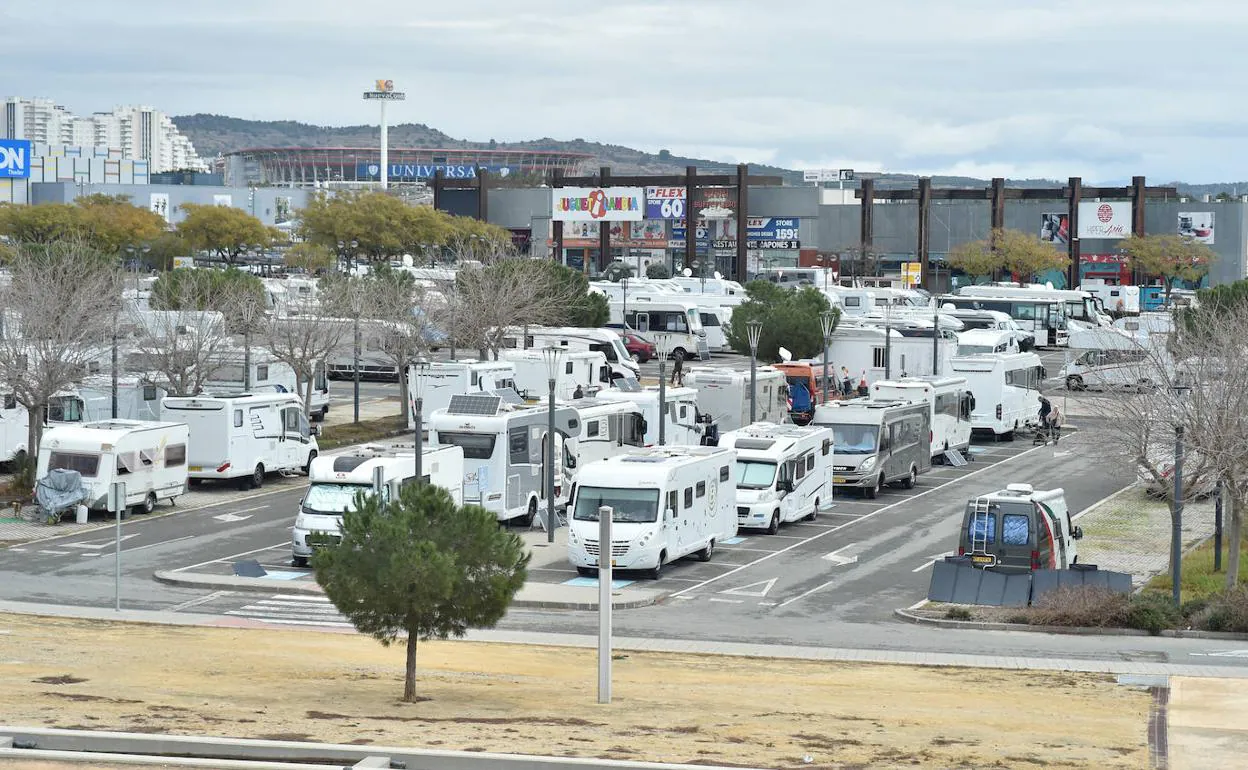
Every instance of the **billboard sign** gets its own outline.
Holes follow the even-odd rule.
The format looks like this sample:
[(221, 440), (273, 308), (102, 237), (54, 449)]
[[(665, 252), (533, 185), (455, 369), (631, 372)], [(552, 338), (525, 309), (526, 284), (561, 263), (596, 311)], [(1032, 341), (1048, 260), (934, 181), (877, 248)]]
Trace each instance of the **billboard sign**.
[(851, 181), (855, 179), (854, 169), (816, 169), (803, 171), (803, 182), (814, 182), (818, 183), (836, 181)]
[[(504, 178), (509, 175), (511, 170), (508, 166), (464, 164), (409, 164), (391, 163), (389, 167), (388, 179), (392, 181), (432, 179), (438, 170), (442, 171), (445, 179), (475, 179), (480, 168)], [(357, 179), (379, 179), (381, 167), (379, 163), (362, 163), (357, 166)]]
[(32, 152), (32, 145), (29, 140), (13, 139), (0, 139), (0, 178), (29, 178)]
[(570, 187), (552, 189), (552, 221), (641, 221), (645, 212), (646, 195), (645, 188), (636, 187), (581, 188)]
[(1122, 239), (1131, 235), (1131, 202), (1079, 202), (1079, 213), (1078, 237), (1082, 239)]
[(1208, 211), (1204, 212), (1178, 212), (1178, 234), (1205, 244), (1211, 245), (1215, 244), (1214, 221), (1214, 212)]
[(651, 220), (671, 220), (684, 218), (687, 190), (683, 187), (646, 187), (646, 203), (645, 218)]
[[(800, 240), (755, 240), (751, 239), (746, 242), (747, 249), (754, 250), (800, 250)], [(719, 239), (712, 242), (712, 247), (716, 249), (735, 249), (738, 243), (737, 239)]]
[(695, 188), (694, 209), (700, 219), (726, 219), (731, 218), (735, 215), (737, 202), (736, 189), (732, 187), (707, 187), (703, 188)]
[(905, 262), (902, 266), (902, 279), (905, 284), (912, 287), (920, 284), (922, 275), (922, 266), (921, 262)]
[(1040, 241), (1062, 245), (1066, 245), (1070, 242), (1069, 217), (1067, 213), (1042, 213), (1039, 236)]
[(790, 241), (798, 239), (799, 223), (798, 218), (762, 218), (752, 217), (747, 219), (747, 239), (751, 241), (756, 240), (771, 240)]

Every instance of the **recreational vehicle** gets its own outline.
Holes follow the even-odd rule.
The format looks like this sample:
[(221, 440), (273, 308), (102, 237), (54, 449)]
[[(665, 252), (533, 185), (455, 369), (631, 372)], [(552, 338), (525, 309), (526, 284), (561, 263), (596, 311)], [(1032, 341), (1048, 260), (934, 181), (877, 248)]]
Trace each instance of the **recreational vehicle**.
[[(368, 445), (351, 452), (316, 457), (309, 466), (309, 486), (300, 504), (292, 532), (292, 564), (298, 567), (306, 567), (314, 549), (307, 539), (313, 533), (324, 533), (336, 538), (340, 532), (343, 512), (354, 510), (356, 493), (374, 494), (377, 469), (381, 471), (383, 501), (396, 497), (400, 489), (415, 482), (415, 445), (391, 446)], [(422, 445), (422, 480), (426, 483), (444, 488), (449, 492), (456, 505), (463, 506), (463, 450), (456, 446), (438, 446)]]
[(855, 384), (864, 379), (868, 385), (878, 380), (932, 374), (948, 374), (948, 359), (955, 354), (957, 345), (956, 333), (942, 329), (935, 332), (938, 338), (933, 345), (933, 330), (929, 320), (925, 326), (913, 321), (895, 320), (886, 326), (869, 323), (840, 324), (830, 338), (829, 354), (833, 372), (844, 366)]
[(624, 570), (645, 570), (651, 579), (659, 579), (666, 565), (695, 552), (701, 561), (709, 561), (717, 544), (737, 535), (736, 489), (732, 467), (737, 452), (725, 448), (683, 446), (644, 449), (591, 463), (581, 470), (569, 517), (568, 558), (580, 574), (596, 574), (603, 545), (599, 541), (599, 509), (605, 506), (612, 510), (612, 536), (609, 555), (612, 567)]
[(886, 484), (899, 483), (907, 490), (915, 486), (919, 474), (931, 469), (930, 436), (930, 409), (927, 404), (904, 401), (875, 401), (868, 398), (856, 398), (822, 405), (816, 409), (814, 424), (832, 427), (834, 435), (834, 486), (860, 489), (869, 498), (875, 499)]
[(1044, 569), (1066, 569), (1078, 562), (1077, 541), (1083, 537), (1082, 529), (1074, 524), (1062, 489), (1038, 490), (1027, 484), (1008, 484), (1006, 489), (990, 493), (967, 501), (959, 536), (958, 556), (969, 556), (972, 565), (1006, 573), (1021, 573)]
[(1015, 339), (1021, 352), (1026, 352), (1036, 347), (1036, 337), (1034, 332), (1026, 331), (1012, 318), (1007, 313), (991, 310), (959, 309), (947, 304), (942, 308), (941, 313), (957, 319), (963, 324), (963, 331), (982, 329), (1009, 332)]
[[(684, 374), (684, 384), (697, 392), (696, 400), (700, 411), (711, 418), (721, 432), (735, 430), (750, 423), (750, 373), (723, 367), (693, 367)], [(756, 393), (755, 408), (757, 421), (777, 423), (784, 421), (787, 409), (785, 378), (778, 368), (759, 366), (756, 370)]]
[[(698, 357), (704, 360), (710, 356), (702, 354), (709, 352), (707, 335), (702, 323), (702, 314), (697, 302), (676, 296), (648, 295), (629, 298), (625, 301), (610, 301), (610, 321), (612, 325), (630, 328), (642, 334), (663, 333), (670, 335), (672, 357), (680, 357), (686, 360)], [(723, 345), (721, 329), (719, 345)]]
[[(424, 393), (422, 403), (422, 418), (424, 429), (428, 428), (430, 416), (437, 410), (447, 408), (453, 395), (488, 394), (504, 388), (516, 389), (514, 363), (506, 360), (494, 361), (480, 361), (473, 359), (462, 359), (457, 361), (430, 363), (423, 373), (424, 383)], [(408, 382), (414, 382), (417, 375), (415, 367), (408, 366)], [(415, 429), (415, 414), (409, 409), (408, 422), (409, 429)]]
[[(822, 400), (823, 367), (821, 362), (817, 364), (804, 361), (793, 362), (787, 361), (771, 365), (784, 375), (786, 407), (789, 419), (796, 425), (807, 425), (813, 417), (814, 410)], [(835, 379), (836, 369), (829, 364), (828, 375), (830, 380)], [(828, 394), (838, 390), (832, 382), (828, 382)]]
[[(531, 524), (545, 498), (545, 449), (548, 438), (548, 409), (534, 406), (512, 406), (499, 396), (490, 394), (453, 395), (447, 407), (433, 412), (429, 421), (429, 442), (434, 445), (453, 445), (464, 449), (463, 495), (465, 503), (479, 505), (494, 513), (499, 521), (519, 520), (524, 525)], [(557, 405), (555, 411), (555, 427), (556, 471), (559, 467), (563, 437), (579, 435), (579, 415), (575, 409), (565, 405)], [(556, 473), (555, 498), (561, 495), (562, 477)]]
[(1119, 285), (1105, 284), (1102, 278), (1080, 284), (1078, 291), (1086, 292), (1095, 297), (1106, 311), (1121, 315), (1128, 314), (1137, 314), (1141, 313), (1140, 287), (1132, 285)]
[(924, 377), (878, 382), (870, 386), (870, 399), (880, 401), (907, 401), (927, 404), (929, 411), (931, 441), (930, 446), (931, 455), (934, 460), (949, 451), (964, 452), (969, 448), (971, 436), (971, 422), (972, 402), (965, 377)]
[(27, 410), (20, 404), (12, 394), (4, 394), (0, 409), (0, 462), (10, 462), (26, 457), (29, 427), (29, 418)]
[(1016, 430), (1036, 424), (1039, 410), (1039, 387), (1045, 376), (1039, 355), (1033, 353), (1015, 353), (1011, 354), (985, 354), (953, 358), (950, 362), (951, 374), (967, 378), (967, 387), (973, 399), (972, 431), (1013, 440)]
[(834, 431), (828, 427), (784, 425), (759, 422), (722, 435), (718, 446), (737, 450), (734, 475), (737, 491), (738, 526), (766, 530), (768, 534), (776, 534), (781, 524), (803, 520), (814, 521), (820, 510), (833, 496)]
[(259, 393), (168, 397), (161, 402), (161, 414), (165, 420), (187, 423), (190, 433), (189, 473), (192, 486), (205, 480), (234, 481), (243, 489), (259, 488), (269, 473), (305, 471), (320, 449), (304, 412), (302, 400), (296, 394)]
[[(595, 351), (568, 351), (559, 358), (555, 381), (556, 400), (571, 400), (579, 387), (582, 396), (589, 396), (612, 386), (611, 371), (603, 354)], [(527, 400), (536, 400), (548, 397), (549, 383), (549, 370), (543, 354), (536, 350), (505, 350), (500, 353), (500, 360), (508, 362), (514, 366), (514, 389)]]
[(85, 504), (92, 510), (107, 510), (109, 489), (113, 482), (126, 482), (124, 506), (137, 512), (150, 513), (160, 499), (172, 500), (186, 491), (187, 477), (188, 428), (185, 424), (117, 419), (73, 425), (58, 425), (44, 433), (39, 450), (36, 478), (42, 479), (53, 469), (65, 469), (79, 472), (86, 493)]
[(570, 327), (533, 327), (509, 327), (503, 339), (503, 346), (512, 349), (542, 348), (554, 345), (569, 350), (590, 350), (603, 353), (611, 367), (613, 379), (623, 378), (640, 379), (640, 367), (632, 359), (617, 330)]
[(1010, 353), (1019, 352), (1017, 340), (1011, 332), (1001, 330), (979, 329), (961, 331), (958, 335), (958, 345), (956, 355), (961, 356), (989, 353)]
[[(248, 357), (242, 349), (233, 349), (217, 354), (213, 376), (205, 383), (204, 391), (213, 393), (230, 392), (258, 394), (264, 392), (297, 394), (301, 400), (307, 398), (306, 382), (299, 381), (291, 365), (278, 360), (265, 350), (253, 346)], [(330, 409), (328, 384), (324, 362), (316, 367), (312, 387), (311, 398), (307, 403), (308, 414), (313, 421), (323, 420)], [(249, 367), (251, 376), (246, 376)]]
[[(666, 387), (664, 394), (667, 409), (664, 427), (665, 441), (667, 445), (698, 445), (708, 433), (713, 434), (715, 429), (713, 415), (703, 415), (698, 406), (698, 392), (690, 387)], [(644, 418), (646, 447), (659, 444), (659, 387), (649, 386), (643, 389), (632, 390), (614, 389), (601, 391), (597, 396), (600, 400), (633, 403), (639, 408)]]
[(1071, 390), (1155, 387), (1169, 381), (1174, 373), (1174, 366), (1163, 346), (1159, 346), (1146, 334), (1133, 334), (1118, 328), (1094, 327), (1072, 331), (1070, 337), (1070, 355), (1075, 357), (1064, 365), (1058, 374), (1067, 389)]
[[(45, 422), (50, 425), (83, 423), (112, 419), (112, 386), (110, 377), (90, 376), (49, 398)], [(160, 400), (167, 394), (163, 388), (137, 377), (123, 376), (118, 378), (118, 403), (117, 418), (144, 421), (158, 421), (160, 417)]]
[(645, 442), (646, 424), (639, 405), (628, 401), (609, 401), (593, 398), (584, 398), (561, 404), (575, 409), (579, 417), (579, 433), (564, 437), (563, 452), (563, 469), (570, 486), (574, 486), (578, 470), (589, 463), (623, 452), (625, 447), (643, 447)]

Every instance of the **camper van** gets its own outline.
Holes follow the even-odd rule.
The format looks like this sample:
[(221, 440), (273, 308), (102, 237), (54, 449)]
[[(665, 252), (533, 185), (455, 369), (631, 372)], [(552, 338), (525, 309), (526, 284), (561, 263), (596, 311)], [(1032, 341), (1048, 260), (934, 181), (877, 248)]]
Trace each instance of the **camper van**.
[(1094, 279), (1083, 283), (1078, 287), (1079, 291), (1086, 292), (1098, 299), (1106, 311), (1119, 314), (1137, 314), (1141, 312), (1141, 306), (1140, 287), (1132, 285), (1116, 285), (1104, 283), (1103, 279)]
[(618, 454), (630, 447), (641, 447), (645, 445), (646, 424), (640, 408), (637, 404), (627, 401), (610, 401), (594, 398), (585, 398), (571, 401), (561, 405), (575, 409), (579, 417), (579, 433), (564, 437), (562, 470), (570, 487), (574, 485), (579, 469), (592, 462)]
[[(424, 372), (424, 393), (422, 403), (422, 418), (424, 429), (428, 428), (430, 417), (435, 410), (447, 408), (453, 396), (479, 393), (490, 394), (497, 390), (506, 388), (515, 389), (515, 364), (510, 361), (480, 361), (473, 359), (462, 359), (457, 361), (430, 363)], [(408, 422), (409, 429), (415, 429), (415, 414), (409, 409)], [(408, 382), (414, 382), (416, 375), (415, 367), (408, 366)]]
[[(786, 386), (786, 407), (789, 419), (796, 425), (806, 425), (811, 421), (815, 408), (822, 402), (823, 386), (823, 366), (821, 358), (819, 363), (804, 361), (785, 361), (771, 365), (784, 375)], [(836, 370), (829, 362), (828, 371), (828, 380), (835, 380)], [(829, 395), (839, 389), (834, 382), (828, 382)]]
[(1038, 490), (1027, 484), (1008, 484), (1006, 489), (990, 493), (967, 501), (959, 536), (958, 556), (969, 556), (972, 565), (1007, 573), (1022, 573), (1043, 569), (1066, 569), (1078, 562), (1077, 542), (1083, 535), (1081, 528), (1074, 525), (1062, 489)]
[(161, 413), (164, 419), (186, 423), (190, 429), (189, 472), (192, 486), (205, 480), (234, 481), (242, 489), (261, 488), (267, 473), (306, 471), (320, 449), (304, 413), (302, 400), (295, 394), (258, 393), (169, 397), (162, 400)]
[(72, 425), (55, 426), (44, 433), (39, 450), (36, 478), (42, 479), (54, 468), (78, 471), (87, 494), (85, 502), (90, 510), (107, 510), (109, 489), (113, 482), (126, 482), (125, 506), (139, 513), (150, 513), (160, 499), (172, 500), (186, 491), (188, 476), (188, 427), (182, 423), (140, 421), (119, 419)]
[[(447, 407), (433, 412), (429, 421), (429, 444), (459, 446), (464, 452), (463, 492), (465, 504), (479, 505), (494, 513), (500, 521), (517, 521), (525, 526), (530, 525), (544, 500), (546, 446), (548, 427), (548, 408), (507, 404), (500, 396), (489, 394), (453, 395)], [(579, 414), (568, 405), (555, 405), (555, 451), (556, 471), (560, 468), (563, 437), (579, 435)], [(556, 472), (555, 498), (562, 494), (562, 476)]]
[(611, 325), (630, 328), (644, 335), (655, 333), (665, 333), (670, 335), (672, 356), (689, 360), (695, 358), (707, 359), (709, 351), (706, 332), (702, 324), (702, 315), (697, 302), (679, 296), (650, 295), (630, 297), (626, 300), (609, 302)]
[[(571, 400), (579, 386), (582, 396), (589, 396), (612, 386), (611, 371), (604, 354), (594, 351), (568, 351), (559, 358), (555, 381), (556, 400)], [(536, 400), (548, 397), (549, 383), (549, 371), (543, 355), (539, 350), (505, 350), (500, 353), (500, 359), (514, 365), (514, 389), (527, 400)]]
[(736, 489), (732, 467), (736, 454), (735, 450), (713, 447), (684, 446), (643, 449), (591, 463), (581, 470), (569, 517), (568, 558), (580, 574), (595, 574), (599, 565), (599, 509), (604, 506), (612, 508), (612, 539), (610, 551), (611, 567), (623, 570), (645, 570), (651, 579), (659, 579), (666, 565), (695, 552), (701, 561), (710, 561), (716, 545), (737, 535)]
[[(291, 365), (278, 360), (265, 350), (254, 346), (247, 357), (242, 349), (232, 349), (213, 356), (219, 360), (212, 376), (204, 385), (204, 392), (220, 393), (227, 392), (258, 394), (263, 393), (286, 393), (298, 395), (301, 400), (307, 397), (306, 382), (299, 382)], [(323, 420), (330, 407), (329, 391), (325, 364), (317, 365), (313, 381), (311, 398), (307, 405), (308, 414), (313, 421)], [(245, 363), (250, 369), (250, 379), (245, 379)]]
[(17, 460), (26, 456), (29, 427), (28, 411), (20, 404), (12, 394), (4, 394), (0, 407), (0, 464)]
[(963, 331), (978, 330), (992, 330), (1010, 333), (1014, 338), (1020, 351), (1026, 352), (1036, 347), (1036, 336), (1034, 332), (1026, 331), (1011, 317), (1007, 313), (993, 310), (959, 309), (947, 303), (941, 310), (941, 314), (955, 318), (963, 324)]
[[(750, 423), (750, 373), (723, 367), (693, 367), (684, 374), (684, 385), (697, 391), (697, 403), (701, 412), (711, 418), (721, 432), (735, 430)], [(770, 366), (758, 366), (756, 370), (756, 421), (778, 423), (785, 421), (788, 408), (784, 376), (778, 369)]]
[[(704, 437), (718, 429), (711, 414), (702, 414), (697, 403), (698, 392), (690, 387), (665, 387), (664, 393), (667, 409), (664, 427), (665, 441), (667, 445), (697, 445), (702, 443)], [(597, 397), (601, 400), (633, 403), (640, 409), (645, 423), (645, 446), (653, 446), (659, 444), (659, 386), (649, 386), (643, 389), (627, 390), (617, 388), (600, 392)]]
[[(382, 496), (387, 500), (397, 495), (400, 489), (415, 482), (415, 445), (397, 446), (367, 445), (354, 451), (317, 457), (309, 465), (309, 485), (299, 507), (292, 533), (292, 564), (297, 567), (306, 567), (313, 553), (307, 537), (313, 533), (327, 533), (334, 536), (341, 530), (342, 512), (354, 509), (356, 492), (373, 494), (376, 470), (382, 471)], [(419, 448), (422, 453), (422, 477), (424, 482), (447, 489), (457, 506), (463, 506), (463, 450), (456, 446), (423, 446)]]
[(965, 452), (970, 445), (972, 400), (964, 377), (922, 377), (878, 382), (870, 387), (870, 399), (880, 401), (908, 401), (928, 404), (930, 413), (931, 455), (934, 460), (949, 451)]
[[(850, 323), (841, 323), (830, 337), (829, 356), (831, 372), (837, 372), (842, 367), (846, 367), (855, 385), (864, 377), (868, 385), (878, 380), (930, 374), (948, 374), (948, 360), (956, 353), (957, 337), (956, 332), (943, 328), (933, 331), (930, 319), (923, 321), (915, 319), (895, 319), (886, 324), (863, 319)], [(933, 334), (938, 335), (934, 352)], [(822, 375), (822, 367), (818, 366), (817, 376)]]
[(931, 469), (930, 436), (930, 408), (927, 404), (904, 401), (878, 401), (867, 398), (856, 398), (822, 405), (815, 412), (814, 425), (831, 426), (834, 434), (834, 486), (860, 489), (869, 499), (877, 498), (885, 484), (898, 483), (908, 489), (915, 487), (918, 475)]
[(820, 510), (833, 496), (834, 431), (828, 427), (784, 425), (759, 422), (722, 435), (718, 446), (737, 450), (734, 472), (737, 493), (738, 526), (765, 530), (773, 536), (783, 523), (815, 520)]
[(589, 350), (603, 353), (612, 369), (612, 378), (640, 379), (640, 366), (632, 360), (617, 330), (570, 327), (533, 327), (509, 327), (503, 339), (503, 346), (510, 349), (544, 348), (550, 346), (556, 346), (571, 350)]
[(1012, 441), (1015, 431), (1038, 422), (1039, 402), (1039, 387), (1045, 376), (1039, 355), (1033, 353), (1016, 353), (1011, 354), (985, 354), (953, 358), (950, 362), (951, 375), (965, 377), (968, 389), (973, 397), (972, 430), (979, 433), (987, 433)]
[(956, 355), (961, 356), (974, 355), (988, 353), (1011, 353), (1020, 352), (1016, 337), (1010, 331), (983, 329), (973, 329), (958, 333), (958, 345)]

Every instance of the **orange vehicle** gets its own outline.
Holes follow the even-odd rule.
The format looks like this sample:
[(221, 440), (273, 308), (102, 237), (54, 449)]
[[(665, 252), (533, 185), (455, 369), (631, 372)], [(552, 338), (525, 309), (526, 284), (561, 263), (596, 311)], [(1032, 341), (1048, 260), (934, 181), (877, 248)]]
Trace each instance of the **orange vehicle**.
[[(771, 363), (772, 367), (784, 373), (788, 388), (789, 414), (793, 424), (806, 425), (813, 419), (815, 407), (822, 402), (822, 381), (823, 369), (822, 364), (814, 364), (795, 362)], [(832, 397), (837, 391), (834, 380), (829, 386), (829, 396)], [(835, 380), (835, 371), (829, 366), (829, 378)]]

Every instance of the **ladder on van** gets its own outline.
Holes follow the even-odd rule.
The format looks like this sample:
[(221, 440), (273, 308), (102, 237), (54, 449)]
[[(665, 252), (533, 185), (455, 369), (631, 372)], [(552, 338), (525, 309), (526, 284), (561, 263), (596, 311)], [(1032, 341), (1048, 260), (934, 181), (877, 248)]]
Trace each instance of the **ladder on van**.
[(986, 553), (989, 542), (989, 532), (991, 512), (989, 499), (981, 497), (976, 499), (974, 504), (970, 530), (971, 548), (971, 553)]

